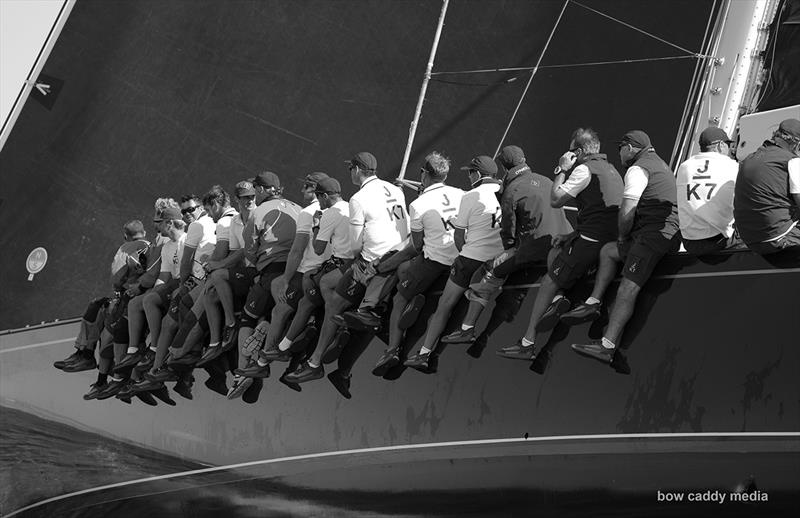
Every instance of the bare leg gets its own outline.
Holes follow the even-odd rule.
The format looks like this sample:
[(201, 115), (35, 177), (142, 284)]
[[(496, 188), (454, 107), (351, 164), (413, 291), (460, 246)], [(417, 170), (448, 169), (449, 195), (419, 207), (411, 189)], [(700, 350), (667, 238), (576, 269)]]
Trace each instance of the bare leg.
[(219, 343), (222, 337), (223, 313), (216, 290), (210, 279), (206, 290), (202, 297), (206, 318), (208, 322), (210, 338), (210, 343)]
[(212, 275), (215, 279), (214, 284), (215, 289), (224, 313), (225, 325), (228, 326), (235, 324), (234, 296), (233, 291), (228, 280), (228, 274), (227, 270), (217, 270), (212, 273)]
[(638, 285), (628, 279), (623, 278), (620, 284), (614, 304), (609, 316), (609, 323), (603, 336), (616, 345), (618, 345), (626, 324), (630, 319), (635, 308), (636, 300), (641, 289)]
[(456, 305), (463, 294), (466, 290), (448, 279), (436, 310), (428, 322), (428, 328), (424, 340), (423, 347), (429, 350), (433, 351), (448, 321), (453, 309)]
[(540, 319), (560, 289), (548, 273), (542, 277), (541, 284), (536, 296), (532, 310), (528, 327), (524, 337), (528, 340), (534, 343), (536, 334), (536, 327)]
[(276, 303), (271, 313), (270, 326), (264, 343), (263, 350), (267, 350), (277, 348), (277, 344), (284, 335), (286, 330), (287, 324), (296, 310), (286, 303), (279, 302), (279, 295), (277, 292), (277, 286), (274, 282), (271, 286), (272, 296)]
[(146, 322), (146, 316), (143, 303), (148, 294), (144, 294), (131, 299), (128, 305), (128, 322), (130, 343), (138, 346), (140, 344), (144, 342), (144, 329)]
[[(164, 312), (163, 304), (160, 296), (156, 293), (152, 292), (144, 295), (143, 303), (143, 307), (150, 333), (151, 344), (155, 346), (158, 342), (161, 330), (162, 319)], [(134, 341), (134, 337), (131, 333), (130, 338), (130, 344), (138, 346), (143, 341)]]
[(168, 351), (169, 346), (174, 336), (178, 330), (178, 324), (171, 316), (167, 315), (162, 318), (161, 331), (158, 337), (156, 353), (154, 363), (152, 370), (153, 371), (162, 366)]
[[(335, 333), (338, 327), (336, 323), (332, 321), (330, 317), (340, 314), (353, 305), (348, 301), (336, 293), (335, 289), (341, 275), (335, 275), (327, 274), (321, 280), (320, 285), (320, 289), (325, 302), (325, 317), (320, 332), (320, 336), (316, 347), (309, 360), (313, 365), (320, 365), (323, 354), (332, 341)], [(337, 269), (330, 273), (339, 273)]]
[(475, 326), (484, 308), (484, 306), (478, 302), (474, 301), (470, 301), (467, 312), (463, 321), (463, 325), (468, 326)]
[(606, 290), (615, 277), (617, 268), (617, 264), (620, 260), (620, 258), (616, 242), (608, 242), (601, 248), (599, 260), (598, 269), (596, 276), (595, 281), (591, 296), (601, 301)]
[(393, 305), (389, 320), (389, 338), (388, 345), (389, 349), (398, 349), (402, 343), (404, 335), (404, 331), (399, 328), (399, 323), (400, 317), (408, 302), (408, 300), (399, 293), (396, 293), (393, 301)]
[(298, 304), (298, 308), (286, 334), (287, 338), (293, 341), (297, 338), (306, 327), (311, 316), (314, 312), (316, 308), (307, 297), (303, 297)]

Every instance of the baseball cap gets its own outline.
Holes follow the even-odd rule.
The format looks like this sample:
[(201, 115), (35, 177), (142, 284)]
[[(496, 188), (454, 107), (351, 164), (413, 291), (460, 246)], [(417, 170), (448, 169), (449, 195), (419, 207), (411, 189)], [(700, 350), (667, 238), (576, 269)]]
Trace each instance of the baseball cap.
[(182, 220), (182, 215), (180, 209), (172, 207), (168, 207), (156, 213), (153, 219), (154, 222), (166, 221), (171, 220)]
[(318, 184), (322, 180), (330, 177), (326, 173), (322, 172), (312, 172), (304, 177), (301, 181), (305, 183), (309, 183)]
[(509, 165), (513, 167), (523, 164), (526, 162), (525, 156), (523, 150), (519, 147), (514, 145), (504, 146), (498, 158), (505, 165)]
[(332, 178), (326, 176), (326, 177), (318, 181), (315, 189), (315, 193), (322, 194), (337, 194), (341, 193), (341, 185), (336, 179)]
[(800, 139), (800, 120), (796, 119), (786, 119), (780, 123), (779, 128), (780, 131), (788, 135), (797, 139)]
[(368, 152), (358, 152), (352, 159), (344, 161), (351, 166), (357, 166), (363, 169), (370, 171), (375, 171), (377, 168), (377, 160), (374, 155)]
[(491, 157), (483, 155), (473, 157), (469, 164), (460, 168), (462, 170), (476, 170), (484, 176), (495, 176), (497, 173), (497, 166), (495, 162)]
[(723, 142), (728, 143), (732, 142), (725, 131), (720, 128), (711, 126), (707, 128), (700, 134), (699, 141), (700, 146), (705, 147), (712, 145), (719, 142)]
[(262, 186), (266, 188), (274, 187), (275, 188), (280, 188), (280, 180), (277, 174), (269, 171), (265, 171), (258, 174), (255, 178), (253, 184)]
[(636, 148), (644, 149), (652, 146), (649, 136), (642, 130), (631, 130), (626, 133), (618, 143), (620, 147), (629, 144)]
[(254, 196), (256, 193), (253, 185), (251, 181), (244, 180), (236, 184), (235, 189), (235, 197), (250, 196)]

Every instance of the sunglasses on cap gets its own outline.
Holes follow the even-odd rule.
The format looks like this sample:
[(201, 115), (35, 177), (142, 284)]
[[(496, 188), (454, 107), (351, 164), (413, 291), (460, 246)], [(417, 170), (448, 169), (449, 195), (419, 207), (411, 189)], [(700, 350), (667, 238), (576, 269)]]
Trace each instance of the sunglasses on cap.
[(194, 212), (201, 206), (197, 205), (194, 205), (194, 206), (181, 209), (181, 214), (184, 215)]

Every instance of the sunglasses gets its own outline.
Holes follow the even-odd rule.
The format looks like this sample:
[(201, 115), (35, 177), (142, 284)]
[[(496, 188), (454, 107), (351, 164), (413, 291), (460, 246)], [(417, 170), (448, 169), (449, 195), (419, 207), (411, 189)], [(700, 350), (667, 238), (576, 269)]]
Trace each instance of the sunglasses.
[(184, 215), (195, 212), (200, 206), (198, 205), (194, 205), (196, 206), (189, 207), (182, 209), (181, 210), (181, 214)]
[(306, 189), (313, 188), (315, 189), (317, 185), (316, 183), (312, 182), (306, 182), (303, 184), (303, 188)]

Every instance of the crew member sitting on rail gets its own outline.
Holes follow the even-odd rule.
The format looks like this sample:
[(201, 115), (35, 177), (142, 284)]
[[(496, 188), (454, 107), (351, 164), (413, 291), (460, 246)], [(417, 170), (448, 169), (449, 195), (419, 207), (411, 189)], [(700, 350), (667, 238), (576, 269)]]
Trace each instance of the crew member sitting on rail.
[[(553, 238), (557, 236), (571, 233), (572, 229), (561, 207), (551, 207), (550, 200), (552, 181), (543, 175), (533, 172), (527, 164), (522, 149), (516, 146), (505, 146), (498, 157), (499, 162), (508, 171), (503, 181), (504, 186), (500, 201), (502, 213), (500, 233), (505, 250), (493, 262), (492, 268), (484, 274), (480, 282), (471, 285), (465, 294), (470, 301), (469, 308), (460, 328), (441, 339), (441, 343), (472, 343), (475, 339), (475, 326), (484, 308), (498, 293), (510, 274), (525, 268), (535, 267), (544, 270)], [(517, 344), (498, 350), (500, 356), (518, 358), (521, 352), (527, 358), (529, 349), (520, 350)]]
[(451, 268), (449, 277), (435, 311), (430, 318), (423, 344), (417, 353), (409, 356), (403, 365), (427, 372), (429, 367), (428, 361), (437, 344), (451, 314), (463, 293), (468, 289), (472, 278), (486, 262), (495, 258), (503, 252), (503, 243), (500, 233), (501, 207), (497, 197), (502, 184), (496, 179), (497, 165), (490, 156), (475, 156), (469, 165), (460, 168), (467, 171), (473, 189), (463, 194), (454, 225), (454, 243), (459, 253)]
[[(425, 294), (438, 279), (446, 277), (459, 252), (454, 243), (454, 224), (464, 191), (444, 184), (450, 169), (450, 160), (435, 150), (427, 156), (421, 170), (422, 193), (409, 206), (411, 241), (408, 246), (418, 255), (397, 266), (398, 283), (389, 320), (389, 334), (388, 347), (373, 369), (373, 375), (383, 376), (387, 371), (401, 362), (405, 329), (411, 327), (425, 303)], [(386, 261), (394, 261), (396, 256)]]
[(742, 161), (735, 188), (734, 207), (737, 228), (741, 237), (751, 250), (766, 256), (785, 251), (796, 255), (800, 250), (800, 228), (797, 223), (800, 218), (800, 121), (795, 118), (782, 121), (770, 140), (765, 141), (762, 146)]
[(622, 277), (614, 305), (609, 316), (609, 323), (600, 343), (584, 344), (573, 344), (572, 348), (578, 353), (610, 364), (613, 360), (625, 327), (633, 312), (638, 294), (651, 275), (655, 267), (664, 255), (679, 248), (680, 238), (676, 199), (675, 177), (669, 167), (656, 153), (647, 134), (640, 130), (633, 130), (625, 134), (619, 144), (621, 163), (626, 166), (622, 204), (619, 211), (617, 243), (608, 243), (602, 247), (596, 281), (590, 298), (575, 309), (563, 315), (561, 319), (565, 324), (593, 320), (599, 316), (602, 297), (615, 276), (618, 263), (624, 262)]
[(731, 141), (723, 129), (715, 127), (708, 127), (700, 134), (699, 141), (701, 152), (690, 157), (680, 165), (676, 173), (677, 201), (682, 241), (687, 252), (693, 255), (704, 255), (714, 253), (722, 249), (736, 247), (742, 243), (734, 231), (733, 204), (734, 188), (739, 167), (735, 160), (729, 158), (729, 146)]
[(601, 248), (607, 243), (615, 243), (617, 235), (617, 216), (622, 197), (623, 183), (621, 176), (600, 151), (600, 141), (596, 132), (588, 128), (578, 128), (573, 132), (567, 152), (560, 158), (551, 190), (549, 203), (554, 207), (562, 207), (573, 200), (577, 202), (578, 212), (576, 232), (553, 237), (553, 248), (550, 253), (548, 273), (543, 276), (532, 310), (526, 334), (512, 347), (504, 349), (502, 356), (515, 359), (534, 360), (538, 351), (535, 347), (536, 334), (551, 330), (558, 323), (560, 315), (570, 309), (570, 301), (562, 294), (597, 266)]

